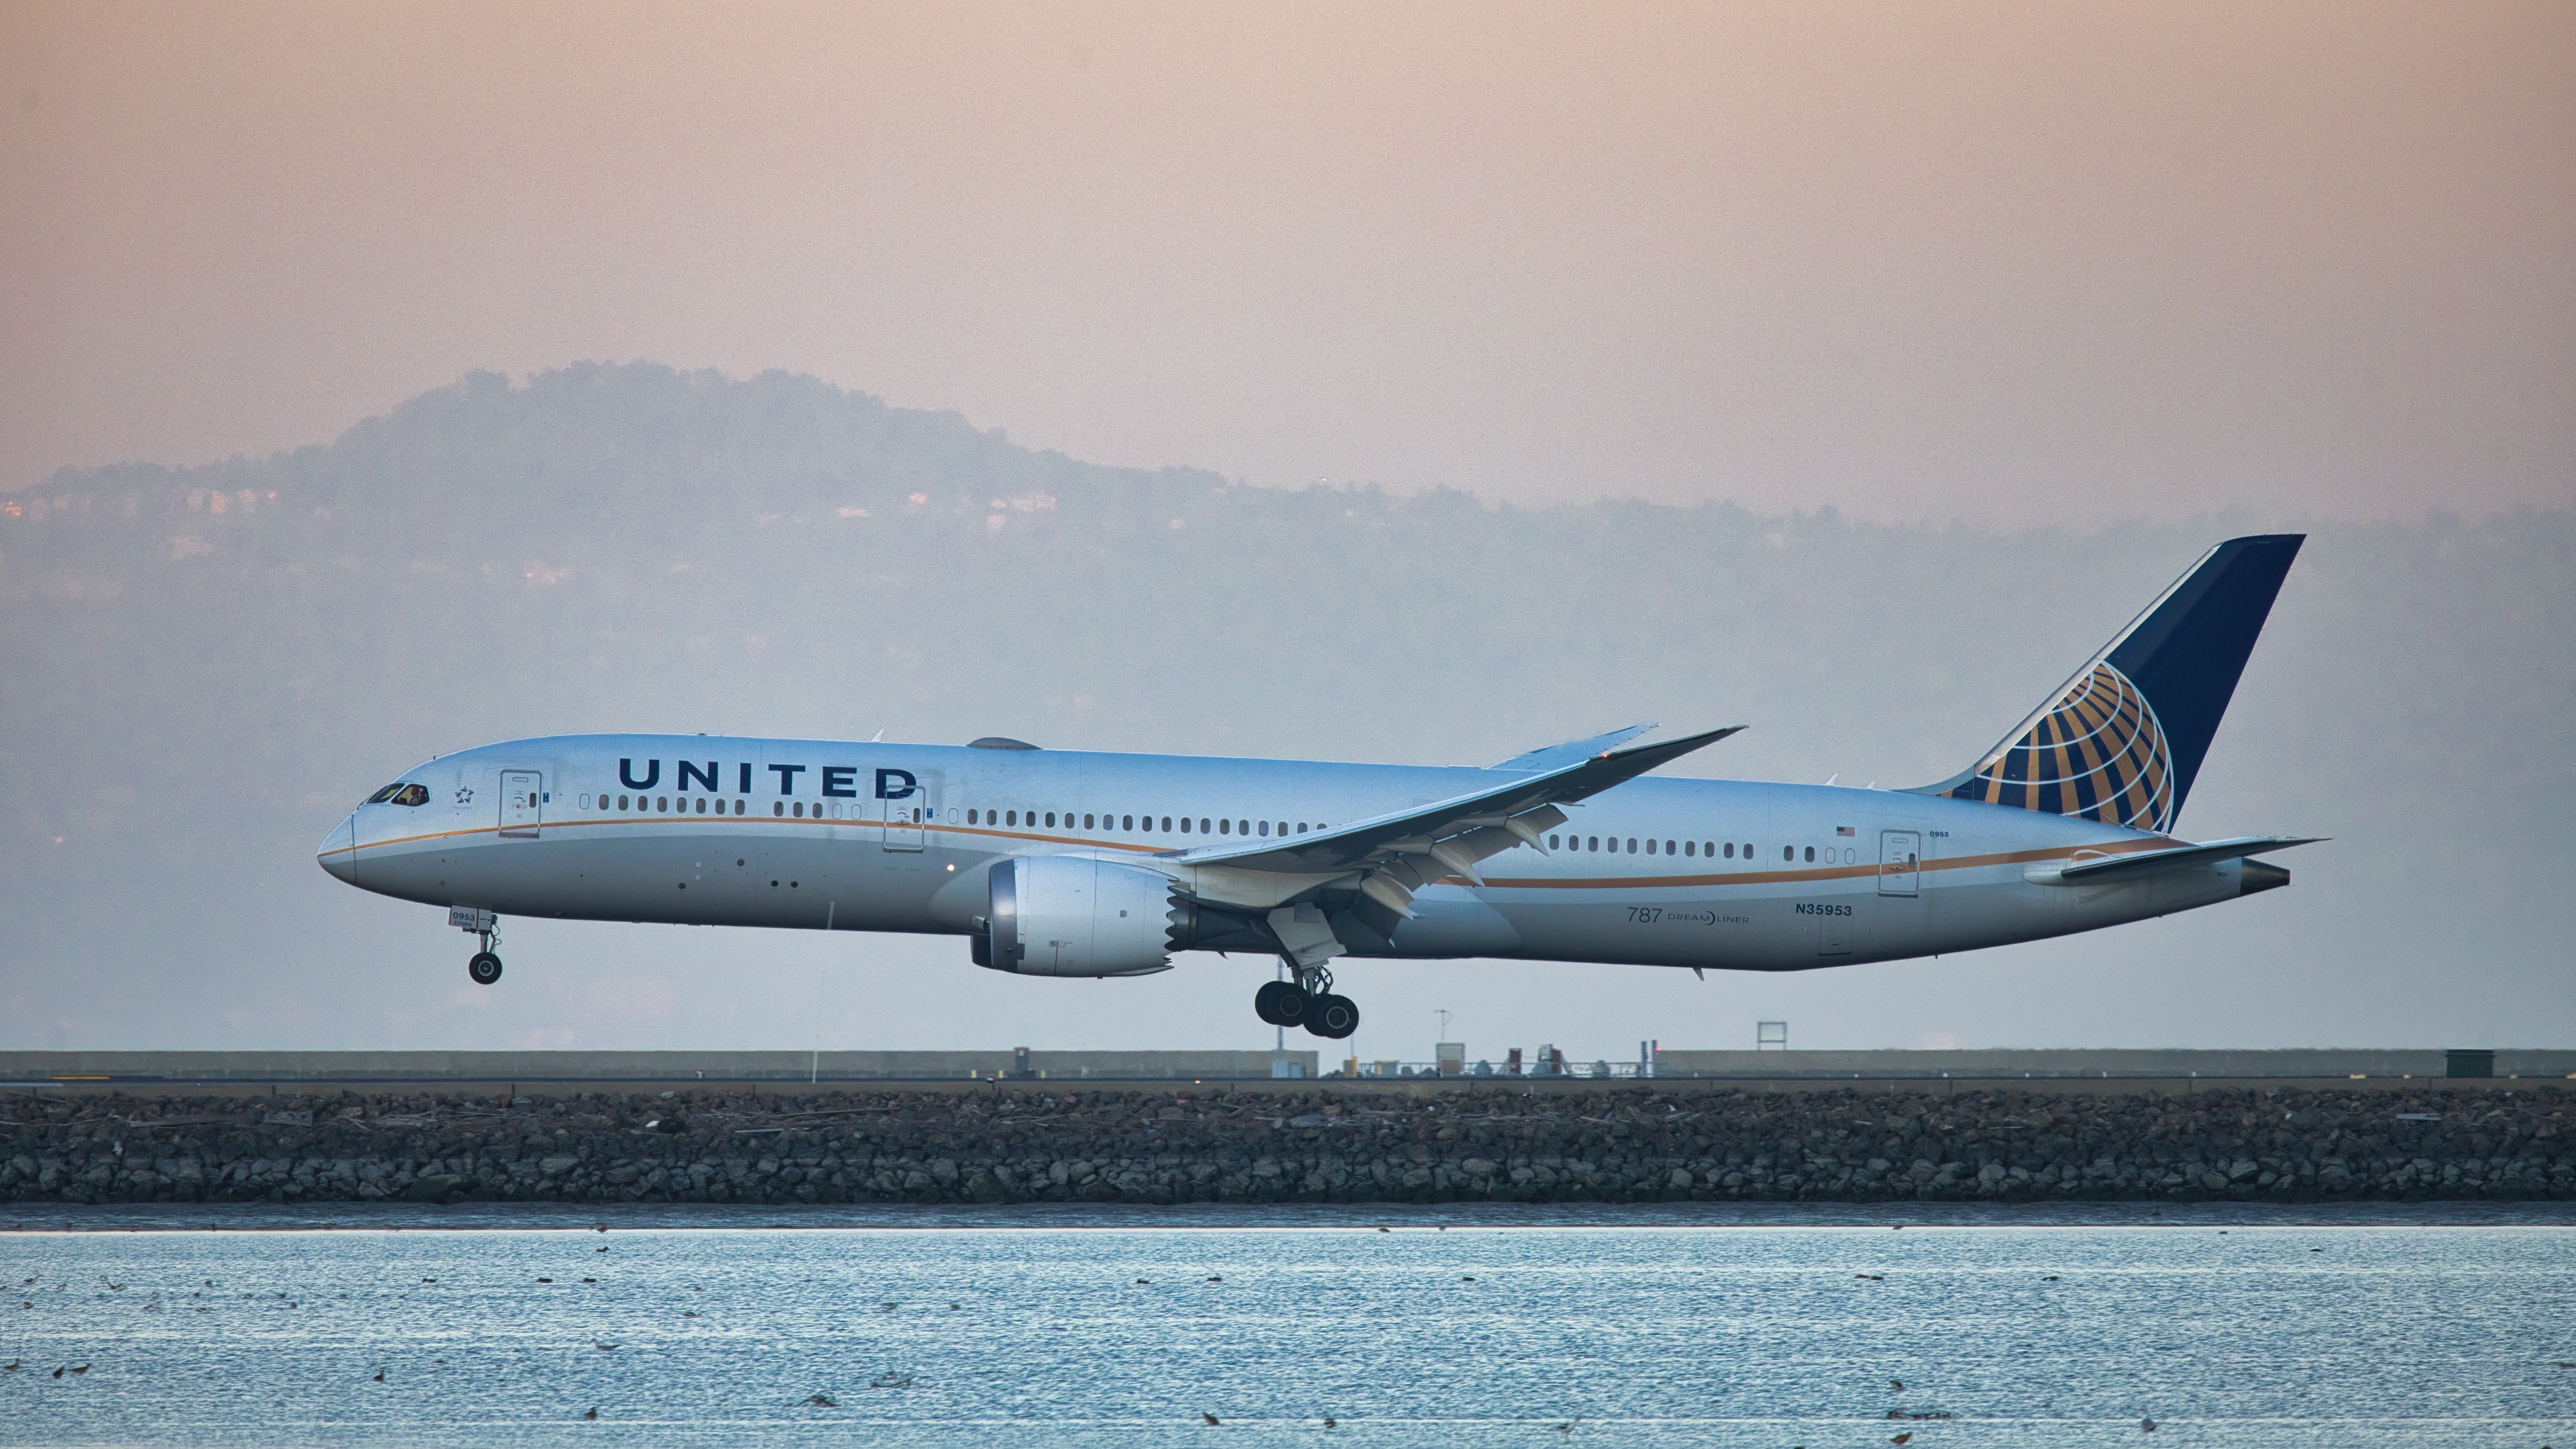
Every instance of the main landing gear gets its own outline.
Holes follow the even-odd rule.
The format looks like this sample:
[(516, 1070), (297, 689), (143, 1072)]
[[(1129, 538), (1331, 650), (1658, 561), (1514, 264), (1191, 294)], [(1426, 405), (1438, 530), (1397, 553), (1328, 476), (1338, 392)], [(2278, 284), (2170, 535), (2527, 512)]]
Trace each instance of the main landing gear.
[(478, 985), (488, 986), (497, 982), (503, 973), (503, 962), (495, 951), (500, 939), (495, 912), (467, 907), (452, 907), (450, 924), (478, 937), (480, 949), (469, 958), (468, 975)]
[(1264, 1022), (1277, 1026), (1300, 1026), (1320, 1037), (1336, 1040), (1351, 1037), (1359, 1023), (1359, 1009), (1349, 998), (1333, 993), (1331, 973), (1321, 967), (1297, 969), (1297, 980), (1267, 982), (1256, 992), (1255, 1012)]

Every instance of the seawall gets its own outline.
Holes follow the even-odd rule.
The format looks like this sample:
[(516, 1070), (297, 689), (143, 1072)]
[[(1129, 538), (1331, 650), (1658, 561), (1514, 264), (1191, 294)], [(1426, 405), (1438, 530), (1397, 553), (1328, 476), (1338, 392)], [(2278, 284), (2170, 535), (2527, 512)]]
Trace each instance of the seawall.
[(0, 1202), (693, 1201), (780, 1203), (1682, 1201), (2338, 1201), (2576, 1198), (2575, 1094), (2562, 1082), (2244, 1087), (2177, 1092), (1882, 1086), (1755, 1091), (1713, 1083), (1510, 1085), (1442, 1083), (1373, 1092), (1366, 1083), (1110, 1091), (1036, 1082), (913, 1090), (577, 1091), (550, 1097), (458, 1091), (180, 1094), (37, 1090), (0, 1094)]

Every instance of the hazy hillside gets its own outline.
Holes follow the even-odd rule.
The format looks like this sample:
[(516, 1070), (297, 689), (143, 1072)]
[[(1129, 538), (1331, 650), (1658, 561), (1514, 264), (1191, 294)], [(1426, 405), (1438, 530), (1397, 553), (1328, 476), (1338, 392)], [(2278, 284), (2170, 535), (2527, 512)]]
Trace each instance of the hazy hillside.
[[(1475, 763), (1630, 721), (1753, 726), (1694, 764), (1709, 773), (1915, 784), (1963, 765), (2216, 537), (2288, 526), (2251, 488), (2242, 516), (2082, 535), (1914, 529), (1628, 504), (1513, 512), (1455, 493), (1250, 489), (1203, 472), (1107, 470), (784, 374), (742, 381), (636, 366), (567, 368), (518, 386), (481, 374), (360, 424), (328, 446), (179, 472), (145, 465), (62, 473), (0, 509), (0, 1045), (805, 1045), (1101, 1045), (1267, 1041), (1244, 1005), (1257, 963), (1215, 961), (1143, 983), (1027, 983), (972, 970), (960, 945), (601, 926), (523, 926), (504, 988), (477, 993), (435, 913), (360, 896), (319, 874), (310, 848), (357, 797), (423, 756), (498, 737), (601, 727), (960, 739), (1000, 731), (1054, 745)], [(1801, 1044), (2564, 1044), (2576, 1019), (2566, 981), (2576, 737), (2576, 516), (2567, 513), (2315, 531), (2183, 820), (2190, 834), (2290, 829), (2340, 837), (2287, 858), (2299, 886), (2255, 902), (2077, 941), (1933, 963), (1702, 984), (1634, 970), (1390, 965), (1353, 971), (1369, 1054), (1421, 1056), (1444, 1005), (1477, 1043), (1556, 1041), (1588, 1054), (1749, 1040), (1755, 1015), (1791, 1017)]]

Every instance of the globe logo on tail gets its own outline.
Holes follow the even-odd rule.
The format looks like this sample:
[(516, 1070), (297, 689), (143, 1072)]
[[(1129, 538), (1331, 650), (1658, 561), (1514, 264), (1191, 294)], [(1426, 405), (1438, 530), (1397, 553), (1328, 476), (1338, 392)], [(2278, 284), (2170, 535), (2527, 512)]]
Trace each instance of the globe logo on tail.
[(2090, 819), (2126, 828), (2164, 832), (2170, 827), (2175, 810), (2172, 761), (2166, 737), (2149, 702), (2127, 676), (2107, 662), (2097, 662), (2053, 705), (2044, 709), (1949, 792), (1951, 797)]

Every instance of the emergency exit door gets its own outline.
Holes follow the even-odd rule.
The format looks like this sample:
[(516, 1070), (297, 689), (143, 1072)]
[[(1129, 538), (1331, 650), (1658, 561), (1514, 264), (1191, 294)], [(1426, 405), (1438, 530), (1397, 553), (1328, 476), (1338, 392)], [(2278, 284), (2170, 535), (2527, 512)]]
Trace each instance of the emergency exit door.
[(539, 836), (544, 798), (541, 773), (532, 771), (503, 771), (501, 777), (499, 834), (505, 837), (534, 838)]

